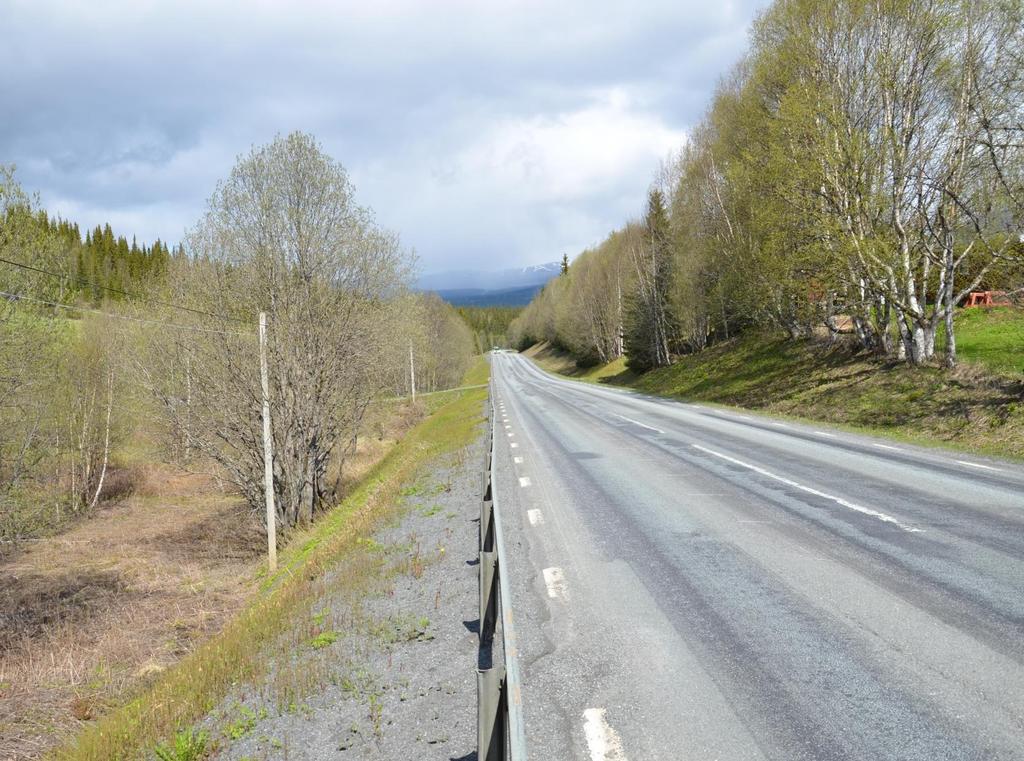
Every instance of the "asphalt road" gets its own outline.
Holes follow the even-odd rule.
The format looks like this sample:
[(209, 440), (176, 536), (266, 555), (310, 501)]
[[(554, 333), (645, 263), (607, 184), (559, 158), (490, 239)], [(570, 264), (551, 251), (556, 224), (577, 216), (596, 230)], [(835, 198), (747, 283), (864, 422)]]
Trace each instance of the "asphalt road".
[(498, 412), (494, 484), (500, 495), (523, 677), (527, 736), (531, 760), (568, 759), (873, 760), (1024, 759), (1024, 467), (927, 449), (554, 378), (516, 354), (494, 354), (491, 368)]

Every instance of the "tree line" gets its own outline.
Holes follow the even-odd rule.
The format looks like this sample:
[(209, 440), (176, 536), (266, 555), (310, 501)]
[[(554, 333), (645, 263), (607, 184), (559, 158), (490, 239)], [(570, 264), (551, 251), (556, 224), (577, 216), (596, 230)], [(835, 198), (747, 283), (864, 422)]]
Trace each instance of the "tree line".
[[(78, 224), (58, 217), (52, 217), (42, 208), (33, 214), (16, 220), (10, 217), (20, 212), (7, 208), (3, 225), (24, 224), (36, 226), (40, 235), (48, 238), (59, 253), (48, 261), (63, 275), (57, 295), (61, 301), (89, 303), (97, 306), (106, 301), (119, 301), (130, 297), (133, 291), (145, 288), (165, 275), (172, 258), (185, 256), (184, 247), (180, 245), (173, 248), (158, 239), (151, 245), (139, 244), (133, 235), (131, 242), (124, 236), (116, 236), (109, 223), (87, 230), (83, 238)], [(4, 181), (8, 184), (13, 183), (13, 177), (7, 167)]]
[(572, 352), (582, 364), (626, 356), (629, 366), (644, 371), (753, 327), (773, 327), (799, 338), (817, 332), (846, 337), (865, 351), (919, 365), (935, 359), (938, 334), (946, 335), (940, 352), (946, 366), (956, 365), (955, 308), (976, 289), (1019, 290), (1024, 283), (1024, 25), (1020, 0), (777, 0), (754, 23), (748, 52), (719, 84), (707, 111), (677, 155), (666, 161), (653, 181), (644, 214), (574, 260), (568, 274), (550, 283), (512, 326), (513, 339), (522, 344), (548, 339)]
[(509, 328), (512, 322), (522, 311), (522, 307), (498, 306), (461, 306), (456, 308), (459, 314), (473, 332), (476, 350), (478, 354), (483, 354), (495, 347), (506, 349), (509, 345)]
[(411, 395), (413, 365), (418, 392), (458, 386), (475, 352), (472, 332), (451, 305), (411, 291), (413, 259), (395, 234), (378, 226), (371, 210), (359, 205), (344, 167), (324, 153), (313, 137), (297, 132), (250, 151), (215, 189), (204, 215), (174, 252), (161, 243), (145, 249), (115, 240), (107, 227), (74, 244), (78, 228), (64, 221), (50, 222), (6, 169), (0, 183), (0, 257), (23, 266), (0, 265), (0, 481), (0, 542), (10, 543), (96, 506), (118, 486), (110, 471), (115, 451), (142, 425), (158, 438), (166, 457), (188, 467), (215, 468), (262, 516), (264, 472), (263, 425), (257, 316), (266, 313), (273, 484), (278, 526), (284, 533), (309, 522), (339, 499), (342, 470), (356, 445), (366, 411), (374, 400)]

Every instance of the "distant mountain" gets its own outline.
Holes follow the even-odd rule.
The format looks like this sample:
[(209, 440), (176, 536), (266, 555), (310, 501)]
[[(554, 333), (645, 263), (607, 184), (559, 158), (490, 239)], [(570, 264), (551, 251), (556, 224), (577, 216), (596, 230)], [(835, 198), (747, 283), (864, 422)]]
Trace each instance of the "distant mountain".
[(467, 289), (443, 289), (434, 291), (444, 300), (455, 306), (524, 306), (529, 303), (538, 292), (543, 288), (542, 284), (518, 288), (499, 290)]
[(445, 299), (444, 292), (452, 293), (460, 291), (495, 292), (510, 291), (533, 287), (535, 292), (552, 278), (560, 273), (561, 265), (557, 262), (538, 265), (532, 265), (527, 267), (494, 271), (474, 270), (456, 270), (424, 275), (418, 280), (417, 289), (424, 291), (436, 291)]

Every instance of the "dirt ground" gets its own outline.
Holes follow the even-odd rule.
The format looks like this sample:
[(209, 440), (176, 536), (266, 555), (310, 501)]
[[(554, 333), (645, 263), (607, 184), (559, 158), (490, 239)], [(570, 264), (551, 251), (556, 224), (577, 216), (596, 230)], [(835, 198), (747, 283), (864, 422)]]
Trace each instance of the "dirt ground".
[[(132, 464), (130, 474), (118, 473), (134, 483), (129, 494), (100, 508), (62, 533), (26, 544), (0, 562), (0, 761), (21, 761), (37, 758), (111, 706), (118, 705), (220, 628), (247, 601), (265, 550), (265, 531), (243, 502), (213, 476), (190, 473), (168, 464)], [(358, 447), (346, 465), (343, 484), (350, 484), (366, 473), (422, 414), (422, 410), (406, 405), (370, 413)]]
[(199, 641), (217, 630), (243, 601), (264, 541), (259, 526), (238, 498), (226, 493), (209, 476), (191, 475), (170, 466), (140, 467), (135, 490), (127, 499), (107, 505), (62, 534), (30, 543), (0, 567), (0, 759), (35, 758), (81, 723), (91, 719), (184, 655)]

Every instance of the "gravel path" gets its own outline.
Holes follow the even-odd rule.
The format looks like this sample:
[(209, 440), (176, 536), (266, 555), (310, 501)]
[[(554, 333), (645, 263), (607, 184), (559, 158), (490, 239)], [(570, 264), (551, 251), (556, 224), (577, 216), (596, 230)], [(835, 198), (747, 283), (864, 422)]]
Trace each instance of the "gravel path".
[(234, 694), (204, 724), (217, 748), (216, 759), (425, 759), (476, 759), (477, 568), (476, 551), (485, 436), (403, 492), (403, 502), (391, 525), (362, 542), (362, 550), (343, 560), (325, 581), (326, 592), (302, 636), (278, 654), (270, 677), (258, 688)]

